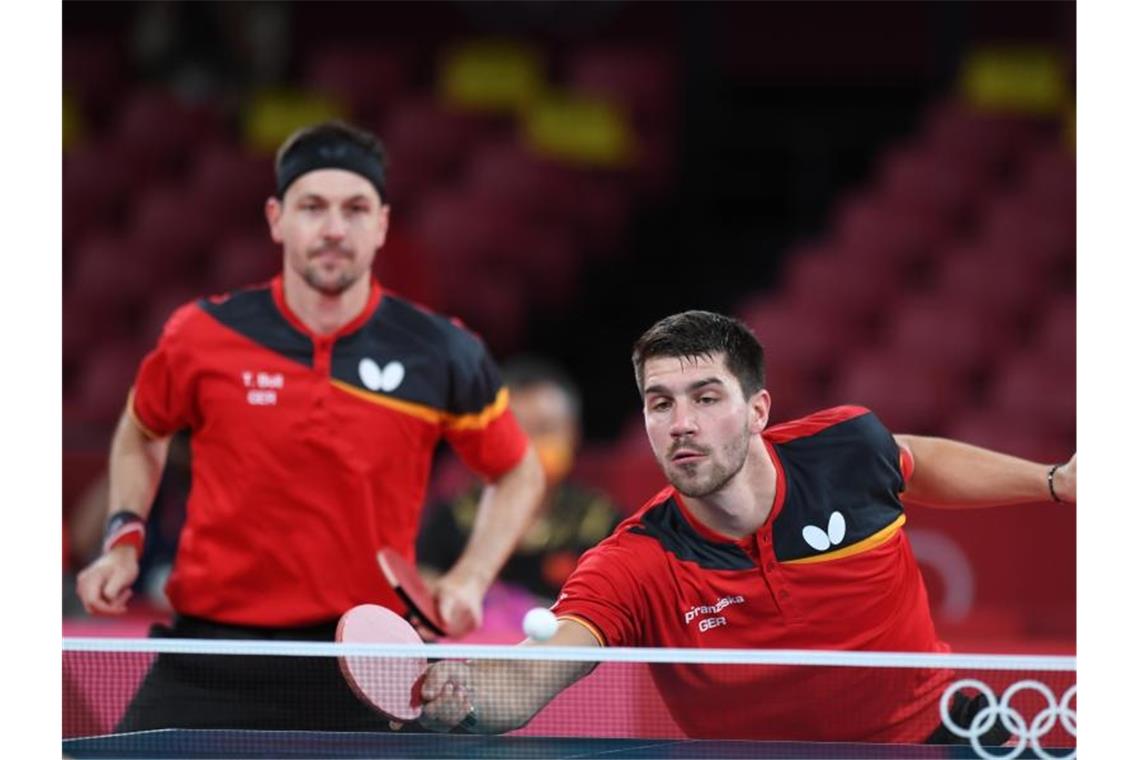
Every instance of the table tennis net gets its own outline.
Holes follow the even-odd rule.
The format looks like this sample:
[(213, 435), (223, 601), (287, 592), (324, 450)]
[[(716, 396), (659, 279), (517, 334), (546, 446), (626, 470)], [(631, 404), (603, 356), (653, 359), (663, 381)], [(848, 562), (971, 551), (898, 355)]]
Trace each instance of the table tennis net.
[[(581, 667), (590, 673), (557, 694), (508, 737), (563, 737), (594, 741), (625, 739), (706, 739), (763, 742), (817, 742), (921, 745), (933, 740), (962, 744), (981, 757), (1072, 757), (1076, 746), (1076, 678), (1074, 657), (1050, 657), (737, 650), (622, 649), (437, 645), (413, 646), (178, 640), (70, 639), (63, 646), (63, 736), (65, 740), (168, 728), (392, 734), (392, 725), (349, 688), (339, 663), (346, 655), (375, 662), (374, 677), (382, 679), (395, 663), (419, 656), (473, 674), (473, 724), (454, 733), (480, 733), (501, 716), (527, 716), (539, 704), (534, 697), (540, 683)], [(140, 751), (147, 756), (191, 756), (171, 746), (167, 743)], [(224, 753), (236, 756), (258, 753), (257, 747), (228, 746)], [(417, 721), (402, 726), (401, 735), (425, 733)], [(434, 734), (441, 756), (454, 735)], [(689, 756), (700, 756), (699, 742), (688, 746)]]

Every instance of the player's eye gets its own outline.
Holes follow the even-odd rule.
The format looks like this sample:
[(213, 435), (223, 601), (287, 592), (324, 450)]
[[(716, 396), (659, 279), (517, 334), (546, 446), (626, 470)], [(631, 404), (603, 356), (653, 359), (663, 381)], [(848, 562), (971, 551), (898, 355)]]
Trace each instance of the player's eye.
[(667, 399), (658, 399), (650, 403), (650, 409), (653, 411), (658, 412), (667, 410), (671, 406), (671, 402)]
[(709, 394), (707, 394), (699, 397), (697, 402), (703, 405), (707, 405), (715, 403), (719, 400), (717, 396)]

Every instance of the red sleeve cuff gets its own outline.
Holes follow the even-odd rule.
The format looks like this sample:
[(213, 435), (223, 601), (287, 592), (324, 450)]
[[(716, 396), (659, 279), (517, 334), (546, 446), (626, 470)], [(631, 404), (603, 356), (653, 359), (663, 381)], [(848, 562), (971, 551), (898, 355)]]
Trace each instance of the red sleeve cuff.
[(488, 479), (496, 480), (519, 464), (525, 454), (529, 441), (509, 409), (505, 410), (483, 427), (449, 431), (445, 436), (467, 467)]
[(149, 438), (156, 439), (164, 438), (166, 434), (160, 432), (159, 427), (145, 420), (138, 407), (137, 400), (134, 387), (129, 391), (126, 407), (127, 413), (136, 426)]

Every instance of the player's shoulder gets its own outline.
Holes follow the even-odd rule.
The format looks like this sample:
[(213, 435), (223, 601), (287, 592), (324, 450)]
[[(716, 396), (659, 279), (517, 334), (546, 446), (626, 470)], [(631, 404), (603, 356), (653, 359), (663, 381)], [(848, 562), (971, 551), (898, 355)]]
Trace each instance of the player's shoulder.
[(305, 340), (298, 330), (290, 325), (276, 303), (273, 291), (273, 281), (267, 281), (223, 292), (205, 295), (183, 303), (171, 313), (164, 326), (158, 343), (168, 350), (185, 350), (193, 352), (209, 350), (220, 341), (227, 340), (235, 332), (262, 342), (266, 335), (288, 334), (290, 339), (300, 342)]
[(171, 337), (185, 333), (196, 319), (200, 319), (204, 314), (200, 300), (196, 298), (181, 304), (173, 310), (166, 320), (163, 329), (163, 337)]
[(655, 522), (658, 511), (663, 509), (669, 511), (674, 488), (666, 487), (652, 497), (640, 508), (619, 522), (608, 536), (589, 551), (598, 553), (612, 560), (627, 563), (633, 561), (640, 566), (657, 559), (664, 559), (665, 553), (662, 543), (644, 528), (646, 521)]
[(161, 339), (165, 341), (174, 341), (192, 339), (199, 334), (200, 328), (212, 319), (225, 322), (244, 319), (273, 307), (268, 283), (211, 295), (193, 298), (177, 306), (171, 313), (164, 324)]
[(771, 426), (763, 434), (768, 441), (774, 444), (783, 444), (815, 438), (822, 440), (861, 439), (879, 439), (889, 433), (875, 414), (868, 408), (857, 405), (842, 405), (821, 410), (800, 418)]
[(372, 322), (379, 328), (387, 330), (398, 330), (419, 345), (445, 351), (450, 355), (469, 356), (481, 356), (485, 350), (481, 339), (457, 318), (436, 312), (423, 305), (387, 290)]
[(271, 282), (263, 282), (218, 293), (208, 294), (185, 305), (187, 324), (192, 325), (203, 321), (201, 317), (208, 317), (215, 322), (239, 329), (269, 321), (278, 322), (282, 319), (273, 299)]

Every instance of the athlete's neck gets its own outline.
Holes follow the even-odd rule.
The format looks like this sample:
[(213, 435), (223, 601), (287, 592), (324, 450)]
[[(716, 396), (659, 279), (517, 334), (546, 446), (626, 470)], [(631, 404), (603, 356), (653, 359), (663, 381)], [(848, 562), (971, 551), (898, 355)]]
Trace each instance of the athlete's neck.
[(341, 293), (334, 295), (328, 295), (312, 287), (297, 273), (286, 267), (283, 274), (283, 292), (285, 303), (303, 324), (316, 335), (328, 335), (336, 332), (357, 317), (367, 305), (371, 288), (370, 278), (366, 275), (359, 278)]
[(737, 539), (753, 535), (767, 519), (774, 505), (777, 481), (776, 468), (761, 436), (757, 435), (751, 438), (745, 463), (739, 472), (718, 491), (703, 497), (684, 497), (685, 503), (694, 517), (711, 530), (723, 535)]

